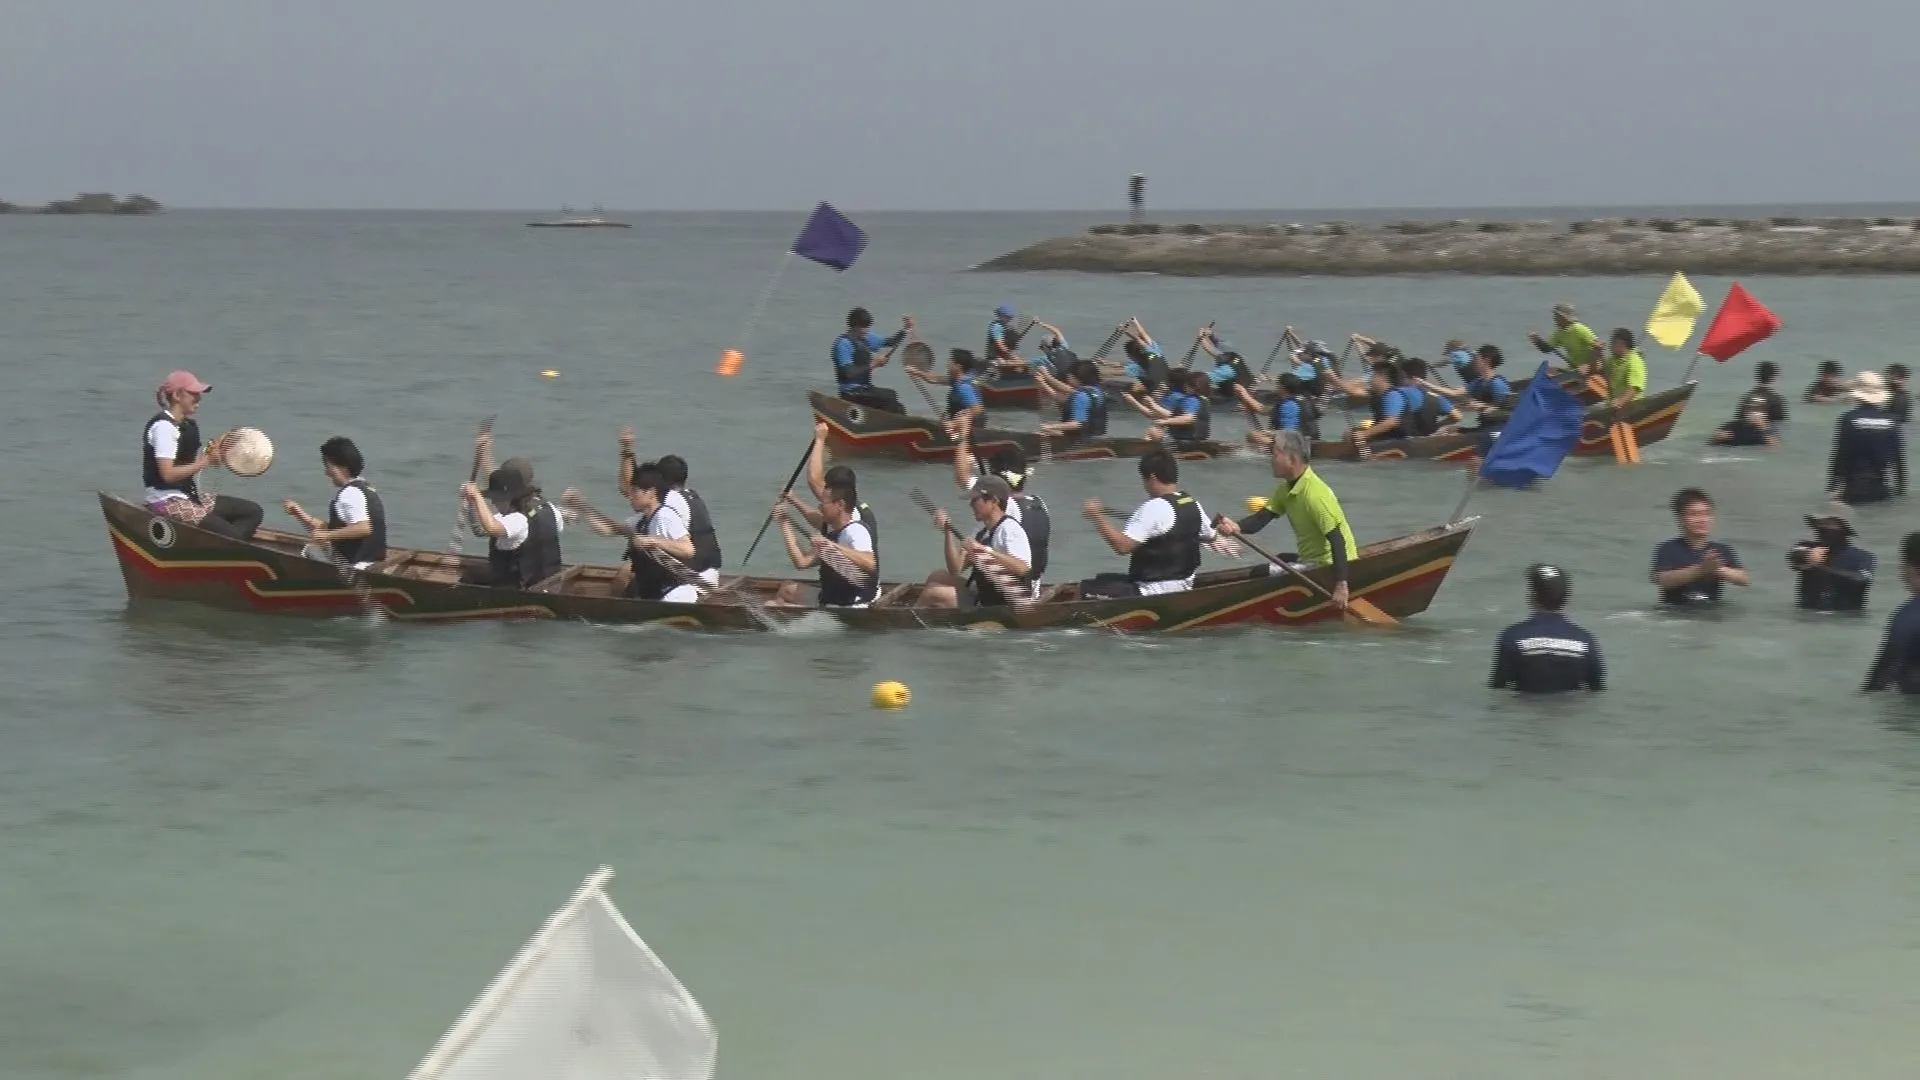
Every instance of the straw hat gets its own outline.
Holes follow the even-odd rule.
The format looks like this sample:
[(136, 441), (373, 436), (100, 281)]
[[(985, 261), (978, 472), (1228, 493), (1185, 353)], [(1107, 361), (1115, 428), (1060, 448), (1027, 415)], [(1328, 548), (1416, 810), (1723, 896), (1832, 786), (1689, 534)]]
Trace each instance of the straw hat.
[(232, 432), (228, 437), (224, 453), (224, 462), (228, 470), (238, 476), (253, 477), (263, 474), (270, 467), (274, 454), (273, 444), (267, 435), (257, 428), (241, 427)]
[(1859, 373), (1855, 378), (1851, 393), (1854, 399), (1869, 406), (1883, 406), (1891, 396), (1878, 372), (1867, 371)]

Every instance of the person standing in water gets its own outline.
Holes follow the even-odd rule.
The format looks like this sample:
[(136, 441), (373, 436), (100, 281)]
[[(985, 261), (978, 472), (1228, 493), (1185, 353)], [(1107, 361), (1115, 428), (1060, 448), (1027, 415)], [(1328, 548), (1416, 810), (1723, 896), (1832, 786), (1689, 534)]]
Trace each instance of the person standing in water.
[(1604, 666), (1598, 642), (1591, 633), (1566, 618), (1562, 613), (1571, 589), (1565, 572), (1550, 564), (1536, 564), (1527, 571), (1528, 597), (1533, 614), (1527, 619), (1506, 628), (1499, 637), (1489, 686), (1493, 689), (1510, 689), (1527, 694), (1563, 693), (1584, 689), (1594, 692), (1604, 691)]
[(1750, 579), (1733, 547), (1711, 538), (1714, 522), (1713, 501), (1699, 488), (1685, 488), (1675, 495), (1670, 506), (1681, 527), (1679, 536), (1663, 542), (1654, 550), (1650, 578), (1660, 591), (1661, 604), (1694, 608), (1719, 604), (1723, 585), (1750, 586)]
[(1895, 689), (1904, 694), (1920, 694), (1920, 533), (1909, 533), (1903, 542), (1900, 576), (1911, 596), (1890, 617), (1881, 649), (1868, 673), (1861, 691), (1869, 693)]
[(1856, 404), (1837, 420), (1827, 478), (1828, 492), (1834, 498), (1852, 505), (1881, 501), (1891, 497), (1904, 473), (1904, 449), (1897, 421), (1888, 407), (1890, 396), (1876, 371), (1859, 373), (1850, 392)]
[(1863, 611), (1876, 566), (1874, 554), (1853, 545), (1854, 532), (1849, 507), (1836, 501), (1805, 517), (1806, 523), (1815, 533), (1815, 539), (1798, 541), (1787, 554), (1787, 561), (1798, 577), (1797, 605), (1806, 611)]

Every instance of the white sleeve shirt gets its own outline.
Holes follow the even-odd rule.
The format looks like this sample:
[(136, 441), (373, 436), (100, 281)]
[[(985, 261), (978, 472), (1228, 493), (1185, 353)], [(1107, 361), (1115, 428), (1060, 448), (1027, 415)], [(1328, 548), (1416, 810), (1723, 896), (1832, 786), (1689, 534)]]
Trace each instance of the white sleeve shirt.
[[(174, 421), (163, 417), (152, 422), (146, 432), (146, 442), (155, 455), (156, 462), (172, 464), (178, 454), (179, 440), (179, 427)], [(152, 504), (171, 499), (183, 499), (187, 497), (184, 492), (173, 489), (146, 488), (144, 492), (145, 502)]]
[(330, 507), (331, 513), (347, 526), (371, 520), (364, 492), (359, 488), (350, 484), (341, 487), (337, 492)]

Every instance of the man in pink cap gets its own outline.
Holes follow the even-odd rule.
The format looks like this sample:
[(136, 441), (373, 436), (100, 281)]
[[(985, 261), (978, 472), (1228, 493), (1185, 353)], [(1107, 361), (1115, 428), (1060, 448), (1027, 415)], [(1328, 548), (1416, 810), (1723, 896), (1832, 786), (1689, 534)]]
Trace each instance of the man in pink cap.
[(244, 540), (251, 539), (263, 518), (263, 510), (257, 503), (229, 496), (202, 494), (197, 483), (198, 473), (220, 461), (228, 436), (221, 436), (203, 449), (199, 427), (195, 418), (201, 399), (212, 387), (185, 370), (171, 372), (155, 391), (160, 411), (148, 423), (143, 440), (144, 501), (151, 511), (210, 531)]

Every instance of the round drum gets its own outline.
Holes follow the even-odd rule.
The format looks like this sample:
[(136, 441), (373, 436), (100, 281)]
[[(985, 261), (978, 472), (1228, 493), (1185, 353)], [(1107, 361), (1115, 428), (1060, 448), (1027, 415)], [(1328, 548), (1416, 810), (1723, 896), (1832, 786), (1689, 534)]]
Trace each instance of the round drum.
[(243, 477), (252, 477), (260, 475), (267, 471), (271, 464), (274, 452), (272, 442), (265, 433), (255, 428), (243, 427), (235, 430), (229, 437), (224, 456), (224, 462), (229, 471)]

